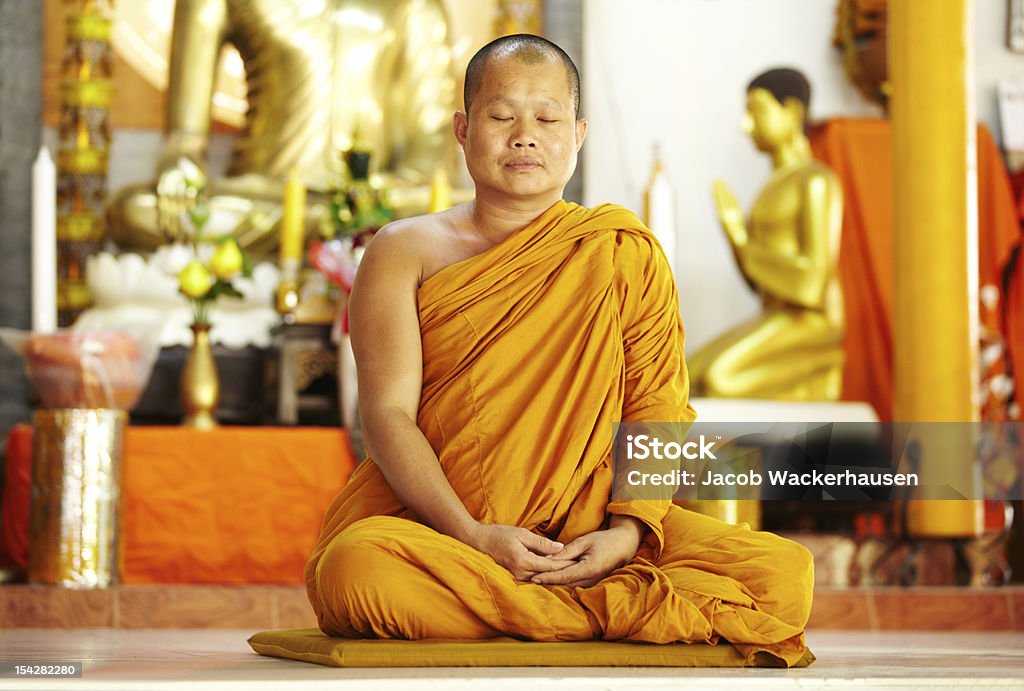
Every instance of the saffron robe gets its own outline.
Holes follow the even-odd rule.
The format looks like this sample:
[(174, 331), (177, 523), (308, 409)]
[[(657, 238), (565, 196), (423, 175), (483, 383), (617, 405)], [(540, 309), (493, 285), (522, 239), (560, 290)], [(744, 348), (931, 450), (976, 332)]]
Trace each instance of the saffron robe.
[(520, 526), (564, 543), (606, 526), (609, 514), (638, 517), (649, 530), (635, 558), (591, 587), (546, 586), (519, 581), (488, 556), (423, 524), (400, 502), (371, 458), (361, 464), (329, 509), (305, 574), (308, 595), (323, 632), (341, 637), (424, 638), (484, 638), (506, 635), (532, 640), (730, 641), (754, 663), (764, 653), (794, 665), (805, 652), (803, 633), (810, 609), (814, 568), (807, 550), (789, 540), (687, 511), (666, 501), (612, 501), (612, 427), (615, 422), (683, 422), (693, 420), (683, 350), (683, 331), (674, 279), (659, 244), (633, 213), (614, 205), (587, 208), (560, 201), (530, 225), (483, 253), (443, 269), (424, 282), (417, 293), (424, 365), (418, 425), (437, 455), (445, 475), (471, 515), (481, 522)]

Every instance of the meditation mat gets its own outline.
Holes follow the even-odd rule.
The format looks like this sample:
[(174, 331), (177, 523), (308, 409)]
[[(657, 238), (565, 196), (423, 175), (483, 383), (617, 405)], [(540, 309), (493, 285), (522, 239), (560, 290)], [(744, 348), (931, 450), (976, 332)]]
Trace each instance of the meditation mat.
[[(532, 642), (506, 638), (479, 640), (419, 640), (345, 639), (330, 637), (315, 628), (259, 632), (247, 640), (258, 654), (340, 667), (586, 667), (619, 666), (670, 667), (784, 667), (784, 663), (773, 655), (758, 652), (756, 662), (752, 665), (732, 646), (725, 642), (715, 645), (700, 643), (659, 644), (599, 641), (551, 642)], [(808, 649), (794, 667), (806, 667), (816, 659)]]

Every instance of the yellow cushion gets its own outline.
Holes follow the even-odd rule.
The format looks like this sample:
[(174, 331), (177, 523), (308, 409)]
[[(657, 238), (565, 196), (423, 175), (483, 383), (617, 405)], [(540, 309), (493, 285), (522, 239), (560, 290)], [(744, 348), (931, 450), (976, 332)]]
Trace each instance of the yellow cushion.
[[(339, 667), (549, 666), (554, 667), (623, 666), (700, 667), (738, 667), (751, 666), (732, 646), (724, 642), (718, 645), (681, 643), (662, 645), (640, 643), (593, 641), (567, 642), (530, 642), (507, 638), (480, 640), (417, 640), (343, 639), (326, 636), (318, 628), (259, 632), (247, 640), (254, 651), (262, 655), (286, 658)], [(776, 667), (784, 665), (776, 657), (763, 653), (758, 655), (757, 666)], [(795, 667), (806, 667), (816, 659), (809, 649)]]

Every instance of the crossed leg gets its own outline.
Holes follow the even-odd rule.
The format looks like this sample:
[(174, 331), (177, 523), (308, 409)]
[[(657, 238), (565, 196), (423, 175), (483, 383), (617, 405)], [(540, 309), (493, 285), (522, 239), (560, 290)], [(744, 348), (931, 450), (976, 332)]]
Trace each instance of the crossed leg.
[(332, 541), (317, 567), (316, 582), (321, 628), (327, 633), (343, 637), (484, 639), (505, 635), (531, 640), (630, 640), (660, 643), (728, 640), (750, 656), (765, 649), (793, 664), (803, 652), (803, 629), (809, 613), (813, 575), (809, 552), (799, 545), (769, 533), (756, 532), (674, 507), (665, 518), (666, 548), (654, 563), (639, 557), (589, 589), (521, 583), (488, 556), (416, 522), (396, 517), (371, 517), (353, 524)]

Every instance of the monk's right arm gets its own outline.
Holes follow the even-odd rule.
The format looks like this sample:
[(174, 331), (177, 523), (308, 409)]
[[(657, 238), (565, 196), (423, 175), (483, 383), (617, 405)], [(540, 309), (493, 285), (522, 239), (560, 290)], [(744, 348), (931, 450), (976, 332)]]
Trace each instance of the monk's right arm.
[(394, 230), (394, 225), (382, 229), (368, 247), (357, 274), (349, 305), (352, 345), (356, 360), (362, 423), (367, 450), (400, 500), (428, 525), (489, 555), (521, 579), (565, 565), (538, 556), (559, 552), (561, 545), (517, 527), (480, 524), (469, 513), (444, 474), (436, 454), (416, 423), (422, 384), (422, 350), (416, 297), (421, 266), (415, 248), (415, 236)]
[(392, 227), (379, 231), (365, 254), (356, 278), (349, 305), (352, 345), (357, 365), (360, 412), (367, 450), (403, 503), (439, 531), (462, 540), (475, 523), (445, 477), (435, 454), (416, 423), (422, 380), (422, 352), (418, 321), (416, 296), (419, 268), (415, 254)]

